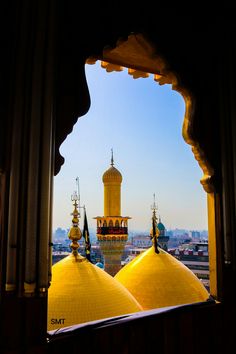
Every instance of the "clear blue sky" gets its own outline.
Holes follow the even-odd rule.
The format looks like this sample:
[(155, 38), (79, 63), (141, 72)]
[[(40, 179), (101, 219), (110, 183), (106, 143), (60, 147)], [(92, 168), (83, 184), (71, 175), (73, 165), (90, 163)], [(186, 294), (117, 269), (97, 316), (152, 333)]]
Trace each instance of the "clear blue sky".
[(197, 230), (207, 229), (206, 195), (200, 183), (202, 172), (191, 151), (191, 147), (184, 142), (182, 135), (182, 126), (185, 108), (184, 101), (181, 95), (171, 89), (171, 85), (161, 86), (153, 80), (153, 74), (148, 78), (133, 79), (127, 71), (108, 73), (100, 67), (100, 61), (93, 65), (86, 65), (86, 73), (91, 99), (91, 106), (89, 112), (84, 116), (79, 118), (72, 132), (59, 149), (66, 160), (60, 172), (54, 179), (54, 201), (53, 224), (54, 229), (58, 227), (67, 228), (71, 227), (71, 214), (72, 210), (71, 195), (76, 188), (75, 178), (79, 176), (81, 203), (86, 205), (89, 227), (96, 228), (94, 217), (103, 215), (103, 189), (102, 176), (106, 169), (110, 167), (111, 149), (113, 147), (115, 167), (123, 174), (121, 207), (123, 216), (127, 215), (133, 217), (129, 222), (129, 230), (149, 230), (151, 226), (151, 211), (150, 207), (153, 202), (153, 196), (155, 192), (158, 211), (166, 228), (184, 228), (192, 230)]

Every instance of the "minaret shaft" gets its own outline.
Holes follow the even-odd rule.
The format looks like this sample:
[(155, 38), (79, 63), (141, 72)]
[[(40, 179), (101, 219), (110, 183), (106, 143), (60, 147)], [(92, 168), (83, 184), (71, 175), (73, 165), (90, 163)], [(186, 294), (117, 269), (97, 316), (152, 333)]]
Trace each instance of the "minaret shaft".
[(104, 216), (120, 216), (121, 214), (121, 184), (119, 183), (104, 183)]

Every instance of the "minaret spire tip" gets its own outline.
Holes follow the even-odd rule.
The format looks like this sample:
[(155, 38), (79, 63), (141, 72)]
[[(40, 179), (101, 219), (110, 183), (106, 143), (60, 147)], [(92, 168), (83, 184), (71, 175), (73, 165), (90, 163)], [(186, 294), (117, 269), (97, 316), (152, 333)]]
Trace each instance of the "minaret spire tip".
[(113, 153), (113, 147), (111, 150), (111, 166), (114, 166), (114, 162)]
[(158, 208), (157, 207), (156, 199), (155, 196), (155, 192), (153, 195), (153, 203), (151, 207), (151, 208), (153, 211), (153, 215), (156, 215), (156, 212)]

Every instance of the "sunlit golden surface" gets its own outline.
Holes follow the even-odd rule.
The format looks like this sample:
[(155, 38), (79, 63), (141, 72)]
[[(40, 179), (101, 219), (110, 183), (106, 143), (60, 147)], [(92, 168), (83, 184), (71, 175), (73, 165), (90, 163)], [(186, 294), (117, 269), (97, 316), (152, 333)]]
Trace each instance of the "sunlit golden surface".
[(104, 216), (120, 216), (121, 214), (121, 190), (122, 176), (120, 172), (113, 166), (111, 166), (108, 170), (104, 172), (102, 179), (104, 184)]
[(120, 172), (113, 166), (112, 165), (109, 169), (104, 172), (103, 177), (102, 176), (103, 183), (108, 183), (115, 182), (121, 184), (122, 180), (122, 176)]
[(138, 256), (125, 266), (116, 274), (115, 278), (129, 290), (145, 310), (182, 304), (198, 302), (207, 300), (209, 298), (209, 294), (199, 279), (185, 265), (169, 254), (159, 248), (159, 254), (155, 253), (154, 248), (152, 247)]
[(52, 283), (49, 289), (48, 300), (48, 330), (53, 330), (59, 328), (104, 318), (122, 315), (135, 312), (142, 310), (142, 308), (131, 294), (116, 280), (100, 268), (92, 264), (83, 257), (79, 255), (75, 256), (71, 254), (56, 264), (52, 268)]

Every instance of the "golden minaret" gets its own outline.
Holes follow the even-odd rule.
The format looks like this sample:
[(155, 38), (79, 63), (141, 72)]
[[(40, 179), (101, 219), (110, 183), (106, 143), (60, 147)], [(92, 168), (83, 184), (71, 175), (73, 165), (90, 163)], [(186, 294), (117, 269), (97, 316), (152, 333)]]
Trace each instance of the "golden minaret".
[(111, 167), (103, 173), (104, 195), (104, 216), (94, 217), (97, 221), (97, 236), (104, 258), (105, 267), (104, 268), (106, 272), (113, 276), (121, 269), (121, 258), (124, 251), (125, 244), (128, 238), (128, 219), (131, 218), (127, 216), (125, 217), (121, 216), (121, 191), (122, 175), (114, 166), (113, 151), (112, 149), (111, 160)]

